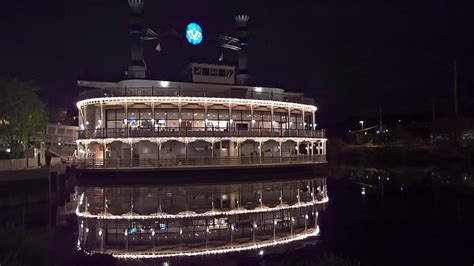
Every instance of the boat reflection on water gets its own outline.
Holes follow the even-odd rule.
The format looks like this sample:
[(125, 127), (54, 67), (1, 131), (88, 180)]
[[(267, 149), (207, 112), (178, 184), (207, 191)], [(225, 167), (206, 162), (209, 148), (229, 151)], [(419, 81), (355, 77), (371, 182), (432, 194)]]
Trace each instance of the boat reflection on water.
[(319, 231), (318, 220), (319, 211), (323, 210), (328, 200), (326, 178), (312, 178), (272, 181), (267, 180), (244, 182), (209, 184), (188, 184), (184, 185), (168, 184), (137, 186), (84, 186), (76, 187), (78, 227), (77, 248), (88, 254), (109, 254), (117, 258), (131, 259), (148, 258), (168, 258), (199, 255), (220, 254), (241, 251), (257, 251), (257, 253), (277, 247), (285, 246), (318, 235)]

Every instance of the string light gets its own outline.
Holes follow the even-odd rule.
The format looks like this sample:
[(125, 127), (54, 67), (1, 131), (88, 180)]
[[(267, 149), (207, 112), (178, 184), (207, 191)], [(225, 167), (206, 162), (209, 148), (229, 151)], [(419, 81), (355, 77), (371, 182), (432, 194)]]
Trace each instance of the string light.
[(143, 220), (152, 219), (172, 219), (185, 218), (200, 217), (223, 216), (229, 216), (242, 214), (270, 212), (291, 209), (310, 207), (315, 205), (324, 204), (329, 201), (329, 197), (326, 197), (321, 200), (313, 200), (306, 202), (302, 202), (296, 203), (292, 205), (278, 205), (274, 207), (267, 207), (269, 206), (259, 207), (251, 210), (243, 209), (244, 208), (228, 211), (220, 211), (212, 210), (204, 213), (186, 212), (179, 213), (175, 215), (165, 213), (161, 213), (146, 215), (133, 214), (133, 215), (109, 215), (100, 214), (95, 215), (87, 212), (79, 212), (79, 205), (76, 209), (76, 216), (83, 218), (108, 219), (115, 220), (122, 220), (139, 219)]
[(317, 110), (317, 106), (288, 102), (267, 100), (247, 99), (228, 98), (210, 97), (201, 97), (171, 96), (173, 97), (165, 96), (134, 96), (130, 97), (112, 97), (92, 98), (79, 101), (75, 104), (79, 110), (83, 106), (96, 104), (101, 102), (106, 103), (123, 103), (127, 102), (142, 103), (158, 102), (163, 103), (203, 103), (212, 102), (218, 104), (248, 105), (263, 106), (271, 106), (285, 108), (297, 109), (312, 112)]
[(308, 229), (306, 232), (287, 237), (284, 237), (277, 240), (268, 240), (255, 243), (246, 243), (231, 247), (222, 247), (209, 250), (203, 249), (192, 251), (180, 251), (174, 252), (170, 251), (156, 252), (146, 252), (138, 254), (121, 254), (116, 252), (98, 251), (93, 250), (89, 252), (78, 246), (78, 250), (83, 250), (87, 255), (102, 254), (109, 254), (116, 258), (123, 259), (136, 259), (159, 258), (182, 257), (225, 254), (226, 253), (254, 250), (261, 250), (264, 248), (268, 248), (303, 240), (307, 238), (319, 235), (320, 230), (318, 225), (315, 229)]

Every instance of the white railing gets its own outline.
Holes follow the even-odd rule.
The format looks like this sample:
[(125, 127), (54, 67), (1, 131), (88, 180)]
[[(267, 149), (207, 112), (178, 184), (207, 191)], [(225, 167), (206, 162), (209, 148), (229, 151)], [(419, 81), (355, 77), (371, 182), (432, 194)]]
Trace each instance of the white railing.
[(194, 158), (151, 159), (129, 159), (111, 158), (104, 160), (100, 159), (77, 159), (71, 162), (81, 168), (105, 168), (109, 169), (124, 168), (160, 168), (175, 167), (198, 166), (233, 166), (244, 165), (293, 164), (321, 163), (325, 163), (326, 159), (325, 155), (302, 155), (298, 156), (272, 157), (235, 157), (213, 158), (208, 157)]

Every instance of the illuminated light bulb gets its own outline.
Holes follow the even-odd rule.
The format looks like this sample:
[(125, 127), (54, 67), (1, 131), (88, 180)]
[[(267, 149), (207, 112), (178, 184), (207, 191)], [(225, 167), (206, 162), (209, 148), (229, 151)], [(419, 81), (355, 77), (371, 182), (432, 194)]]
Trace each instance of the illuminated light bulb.
[(160, 86), (163, 87), (168, 87), (170, 83), (169, 81), (160, 81)]

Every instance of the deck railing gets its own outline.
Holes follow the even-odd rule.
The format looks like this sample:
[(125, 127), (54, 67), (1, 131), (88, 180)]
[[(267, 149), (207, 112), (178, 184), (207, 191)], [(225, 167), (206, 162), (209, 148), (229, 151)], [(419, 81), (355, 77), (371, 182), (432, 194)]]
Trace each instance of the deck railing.
[(291, 93), (258, 92), (244, 88), (220, 88), (216, 89), (212, 88), (208, 88), (204, 89), (200, 88), (188, 88), (170, 87), (166, 88), (160, 87), (125, 87), (121, 88), (112, 88), (90, 89), (83, 92), (79, 95), (79, 100), (108, 97), (139, 97), (143, 96), (172, 97), (180, 96), (185, 97), (200, 97), (223, 98), (251, 99), (260, 100), (269, 100), (314, 105), (314, 99)]
[(162, 158), (158, 159), (129, 159), (111, 158), (103, 160), (101, 159), (77, 159), (71, 162), (81, 168), (104, 168), (108, 169), (131, 168), (152, 168), (175, 167), (198, 166), (228, 166), (251, 165), (288, 164), (324, 163), (327, 161), (325, 155), (303, 155), (295, 156), (273, 157), (233, 157), (213, 158), (209, 157), (189, 158), (176, 158), (166, 159)]
[(325, 134), (324, 130), (284, 129), (279, 128), (269, 129), (247, 129), (227, 128), (223, 129), (208, 127), (204, 128), (172, 127), (162, 127), (158, 128), (122, 128), (110, 129), (106, 128), (100, 129), (95, 129), (79, 130), (79, 139), (91, 139), (114, 138), (132, 138), (175, 137), (305, 137), (324, 138)]

